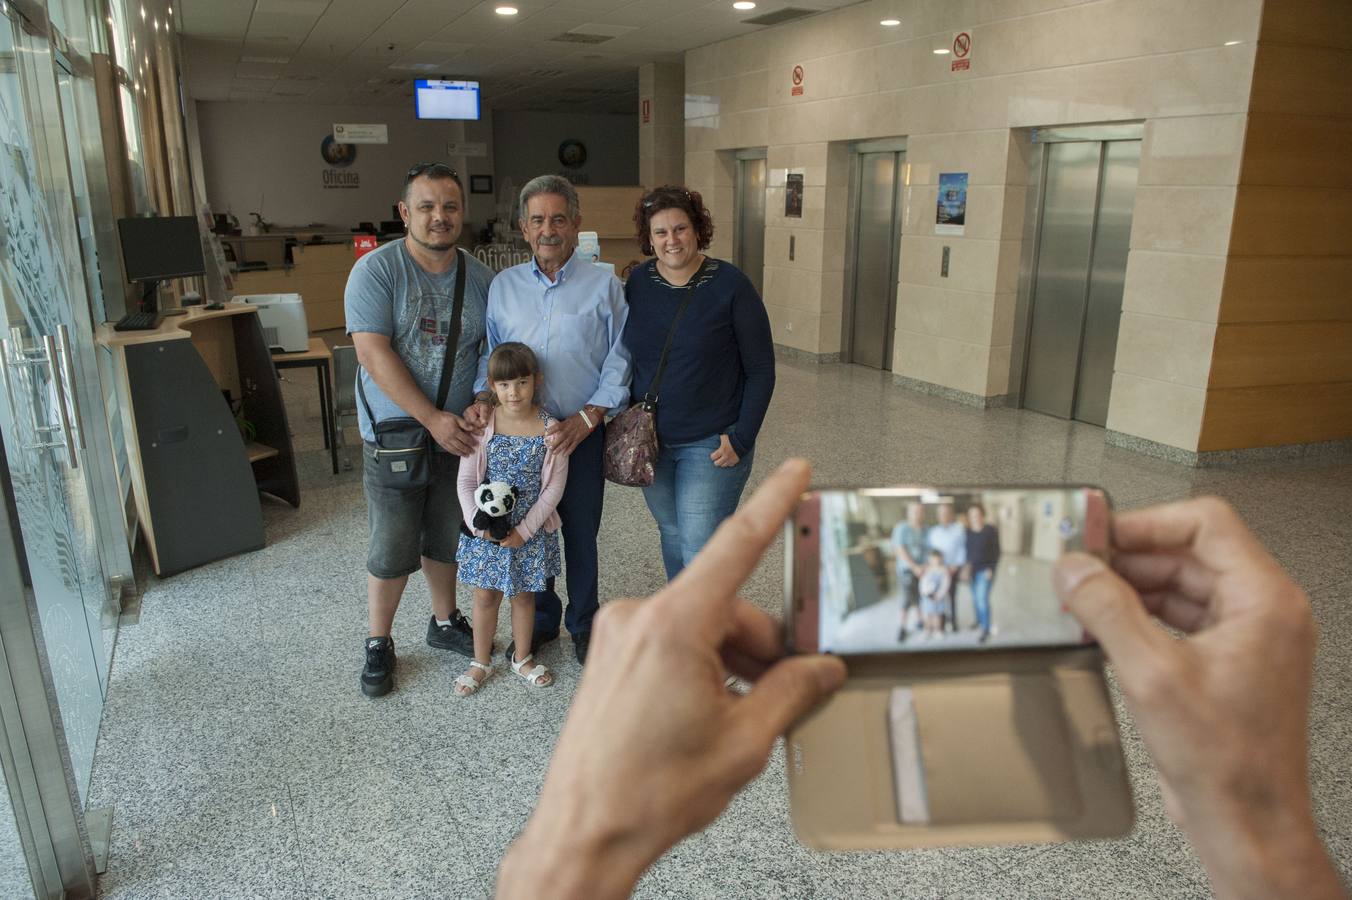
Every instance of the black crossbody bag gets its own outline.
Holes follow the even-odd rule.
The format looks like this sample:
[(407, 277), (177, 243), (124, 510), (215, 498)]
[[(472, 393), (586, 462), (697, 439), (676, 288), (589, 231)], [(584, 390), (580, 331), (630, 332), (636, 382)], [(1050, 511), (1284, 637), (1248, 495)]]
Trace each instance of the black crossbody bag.
[[(376, 462), (412, 485), (426, 483), (430, 472), (428, 456), (435, 448), (434, 442), (426, 428), (416, 418), (404, 416), (376, 421), (365, 393), (359, 366), (357, 381), (358, 393), (372, 428), (374, 449), (369, 451)], [(461, 328), (466, 278), (466, 259), (464, 251), (457, 248), (457, 266), (452, 313), (444, 360), (436, 398), (436, 409), (443, 409), (453, 375)]]

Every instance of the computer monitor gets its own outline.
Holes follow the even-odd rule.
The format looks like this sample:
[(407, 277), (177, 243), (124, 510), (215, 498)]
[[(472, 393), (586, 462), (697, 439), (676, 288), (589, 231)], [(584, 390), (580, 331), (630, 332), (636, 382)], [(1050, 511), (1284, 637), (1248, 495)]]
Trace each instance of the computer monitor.
[(473, 120), (480, 120), (480, 87), (478, 81), (423, 79), (417, 79), (414, 86), (415, 114), (418, 119)]
[(160, 280), (203, 275), (205, 271), (198, 220), (193, 216), (121, 218), (117, 221), (126, 277), (130, 282), (144, 284), (140, 309), (145, 312), (157, 312), (156, 289)]

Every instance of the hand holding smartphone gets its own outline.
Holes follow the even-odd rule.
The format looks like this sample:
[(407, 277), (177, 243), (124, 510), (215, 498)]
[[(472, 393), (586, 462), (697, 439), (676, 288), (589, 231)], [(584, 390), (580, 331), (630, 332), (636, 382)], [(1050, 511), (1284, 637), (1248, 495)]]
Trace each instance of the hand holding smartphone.
[(1109, 506), (1105, 493), (1090, 487), (905, 488), (809, 491), (787, 527), (785, 639), (793, 651), (838, 653), (851, 672), (839, 694), (789, 734), (789, 779), (794, 825), (805, 844), (833, 849), (1031, 841), (1121, 835), (1132, 825), (1131, 799), (1098, 649), (1055, 597), (1050, 578), (1052, 563), (1067, 550), (1107, 555)]

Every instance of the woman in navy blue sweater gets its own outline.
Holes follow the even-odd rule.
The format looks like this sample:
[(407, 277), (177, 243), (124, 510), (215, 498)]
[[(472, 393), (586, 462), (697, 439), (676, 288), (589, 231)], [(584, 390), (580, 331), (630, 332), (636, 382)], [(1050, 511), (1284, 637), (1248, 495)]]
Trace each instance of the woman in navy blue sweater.
[[(712, 220), (698, 193), (666, 185), (647, 194), (636, 209), (635, 219), (641, 251), (656, 258), (634, 267), (625, 285), (629, 314), (622, 338), (633, 359), (632, 399), (635, 403), (651, 393), (656, 397), (656, 426), (660, 446), (653, 484), (644, 489), (645, 500), (658, 525), (667, 577), (672, 579), (694, 557), (721, 521), (735, 510), (751, 469), (755, 442), (774, 389), (775, 369), (771, 330), (764, 304), (751, 282), (733, 264), (704, 256), (713, 234)], [(658, 388), (651, 390), (665, 342), (683, 302), (685, 307), (676, 325)]]

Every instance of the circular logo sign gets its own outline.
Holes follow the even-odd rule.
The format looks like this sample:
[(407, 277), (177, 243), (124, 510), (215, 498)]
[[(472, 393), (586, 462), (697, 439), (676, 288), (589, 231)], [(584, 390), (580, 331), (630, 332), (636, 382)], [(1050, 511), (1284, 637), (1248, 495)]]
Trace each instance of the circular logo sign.
[(792, 71), (792, 83), (796, 86), (802, 84), (804, 79), (804, 71), (801, 65), (795, 65)]
[(351, 165), (355, 160), (357, 149), (356, 145), (336, 142), (331, 134), (327, 134), (321, 143), (321, 154), (325, 162), (331, 166), (345, 168)]
[(969, 53), (971, 44), (971, 38), (968, 33), (962, 32), (957, 35), (954, 40), (952, 49), (954, 55), (958, 58), (963, 58)]

